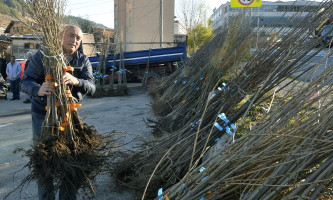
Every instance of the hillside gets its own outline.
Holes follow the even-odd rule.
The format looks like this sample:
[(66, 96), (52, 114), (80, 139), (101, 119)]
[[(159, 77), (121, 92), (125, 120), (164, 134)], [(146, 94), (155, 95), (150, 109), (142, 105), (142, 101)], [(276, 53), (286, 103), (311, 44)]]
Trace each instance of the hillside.
[[(18, 20), (26, 15), (24, 9), (18, 0), (3, 0), (3, 2), (0, 2), (0, 24), (3, 24), (5, 28), (6, 28), (10, 21), (13, 20)], [(102, 24), (96, 23), (92, 21), (78, 17), (72, 16), (66, 16), (65, 19), (65, 23), (68, 24), (72, 24), (80, 26), (84, 33), (90, 33), (92, 30), (92, 28), (109, 28)]]

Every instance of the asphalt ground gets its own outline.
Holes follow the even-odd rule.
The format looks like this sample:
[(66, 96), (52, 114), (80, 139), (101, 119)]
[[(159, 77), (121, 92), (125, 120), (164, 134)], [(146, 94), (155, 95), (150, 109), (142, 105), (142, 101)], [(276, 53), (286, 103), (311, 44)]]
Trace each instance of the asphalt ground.
[[(123, 135), (116, 140), (121, 144), (129, 144), (122, 148), (133, 149), (140, 143), (136, 139), (140, 137), (150, 137), (149, 129), (143, 121), (151, 115), (150, 99), (144, 90), (139, 87), (138, 84), (129, 84), (130, 96), (113, 97), (93, 98), (85, 97), (82, 103), (82, 108), (78, 109), (80, 115), (84, 122), (88, 124), (96, 127), (99, 133), (109, 133), (114, 130), (118, 132), (126, 131)], [(32, 144), (32, 130), (31, 123), (30, 104), (24, 104), (23, 102), (28, 95), (21, 93), (20, 100), (9, 101), (9, 100), (0, 100), (0, 199), (2, 199), (11, 191), (20, 185), (21, 181), (29, 174), (29, 169), (24, 167), (28, 161), (27, 157), (22, 157), (20, 153), (13, 154), (13, 151), (17, 148), (29, 149)], [(95, 188), (95, 194), (85, 198), (81, 191), (77, 199), (90, 199), (103, 200), (107, 199), (126, 200), (133, 199), (133, 193), (128, 190), (121, 190), (115, 187), (115, 181), (106, 173), (98, 176), (93, 184)], [(10, 195), (7, 200), (29, 199), (37, 199), (37, 183), (31, 182), (22, 189), (17, 190)], [(8, 99), (12, 97), (11, 92), (8, 92)]]

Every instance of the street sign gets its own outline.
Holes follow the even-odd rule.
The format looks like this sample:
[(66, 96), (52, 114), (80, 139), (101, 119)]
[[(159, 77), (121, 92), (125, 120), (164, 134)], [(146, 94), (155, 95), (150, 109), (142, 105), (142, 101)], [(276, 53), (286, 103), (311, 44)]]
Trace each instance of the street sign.
[(237, 8), (254, 7), (261, 7), (262, 5), (262, 0), (231, 0), (231, 8)]

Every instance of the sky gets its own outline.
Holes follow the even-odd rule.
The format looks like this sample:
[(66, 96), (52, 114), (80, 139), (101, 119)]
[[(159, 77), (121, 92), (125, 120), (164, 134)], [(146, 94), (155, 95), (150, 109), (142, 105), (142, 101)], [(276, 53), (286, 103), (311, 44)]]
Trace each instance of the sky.
[[(112, 0), (67, 0), (67, 4), (65, 12), (66, 15), (70, 15), (80, 17), (87, 19), (88, 19), (97, 23), (100, 23), (110, 28), (114, 28), (114, 1)], [(213, 12), (213, 8), (218, 7), (222, 4), (226, 2), (226, 0), (204, 0), (209, 9), (208, 15), (210, 16)], [(177, 9), (177, 4), (179, 0), (175, 0), (175, 4), (176, 8), (174, 9)], [(150, 0), (153, 1), (160, 1), (158, 0)]]

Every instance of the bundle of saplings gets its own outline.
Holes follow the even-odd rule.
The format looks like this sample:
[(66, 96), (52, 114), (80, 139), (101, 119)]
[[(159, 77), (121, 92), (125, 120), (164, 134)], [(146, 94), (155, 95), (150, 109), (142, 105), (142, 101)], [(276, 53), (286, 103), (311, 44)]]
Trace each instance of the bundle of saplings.
[[(242, 37), (244, 41), (234, 40), (225, 40), (228, 44), (220, 43), (222, 55), (212, 54), (211, 61), (204, 66), (205, 70), (201, 70), (184, 82), (175, 78), (173, 88), (180, 87), (184, 88), (180, 90), (174, 89), (175, 93), (170, 92), (166, 97), (173, 109), (168, 115), (160, 119), (157, 124), (157, 133), (162, 137), (146, 145), (144, 150), (131, 156), (119, 165), (117, 177), (120, 182), (141, 192), (146, 188), (147, 198), (151, 198), (159, 188), (168, 188), (182, 179), (200, 160), (210, 146), (214, 145), (217, 139), (225, 134), (232, 135), (235, 140), (239, 137), (235, 132), (238, 121), (251, 107), (256, 106), (270, 98), (274, 88), (286, 80), (288, 86), (295, 80), (287, 78), (292, 74), (308, 63), (308, 61), (319, 53), (323, 48), (313, 49), (322, 38), (314, 39), (310, 41), (308, 35), (304, 34), (309, 30), (314, 30), (332, 9), (332, 3), (325, 1), (313, 9), (304, 18), (298, 19), (295, 15), (280, 29), (279, 33), (285, 35), (281, 42), (273, 46), (268, 43), (262, 44), (250, 57), (246, 57), (246, 47), (252, 37)], [(227, 32), (237, 33), (231, 29), (239, 30), (238, 26), (242, 21), (232, 23)], [(150, 184), (145, 188), (141, 187), (150, 180)], [(246, 34), (254, 35), (251, 29)], [(317, 67), (315, 65), (310, 65), (309, 69)], [(237, 20), (243, 20), (240, 16)]]
[(92, 181), (101, 170), (110, 155), (109, 153), (112, 149), (113, 142), (111, 134), (107, 135), (99, 135), (94, 127), (84, 124), (76, 108), (81, 108), (81, 104), (75, 102), (68, 85), (62, 84), (62, 77), (65, 72), (71, 73), (72, 69), (68, 64), (63, 53), (61, 33), (64, 29), (63, 21), (64, 1), (58, 0), (36, 0), (22, 2), (27, 12), (30, 16), (37, 24), (43, 35), (43, 47), (41, 53), (45, 74), (45, 81), (49, 81), (55, 89), (50, 96), (47, 97), (46, 116), (42, 126), (42, 131), (40, 140), (29, 150), (25, 151), (25, 155), (31, 159), (26, 166), (30, 168), (30, 173), (23, 181), (21, 185), (27, 184), (31, 181), (42, 177), (42, 182), (46, 184), (51, 180), (55, 181), (54, 192), (58, 190), (60, 186), (67, 188), (67, 191), (73, 190), (76, 192), (80, 189), (89, 189), (94, 192)]
[(269, 113), (265, 114), (247, 134), (233, 142), (231, 138), (227, 139), (227, 146), (216, 151), (215, 155), (200, 165), (197, 165), (188, 171), (188, 175), (183, 178), (175, 185), (164, 191), (157, 199), (163, 197), (171, 199), (276, 199), (333, 199), (333, 193), (333, 118), (333, 64), (329, 63), (320, 75), (310, 83), (295, 82), (292, 89), (287, 92), (284, 97), (275, 102)]

